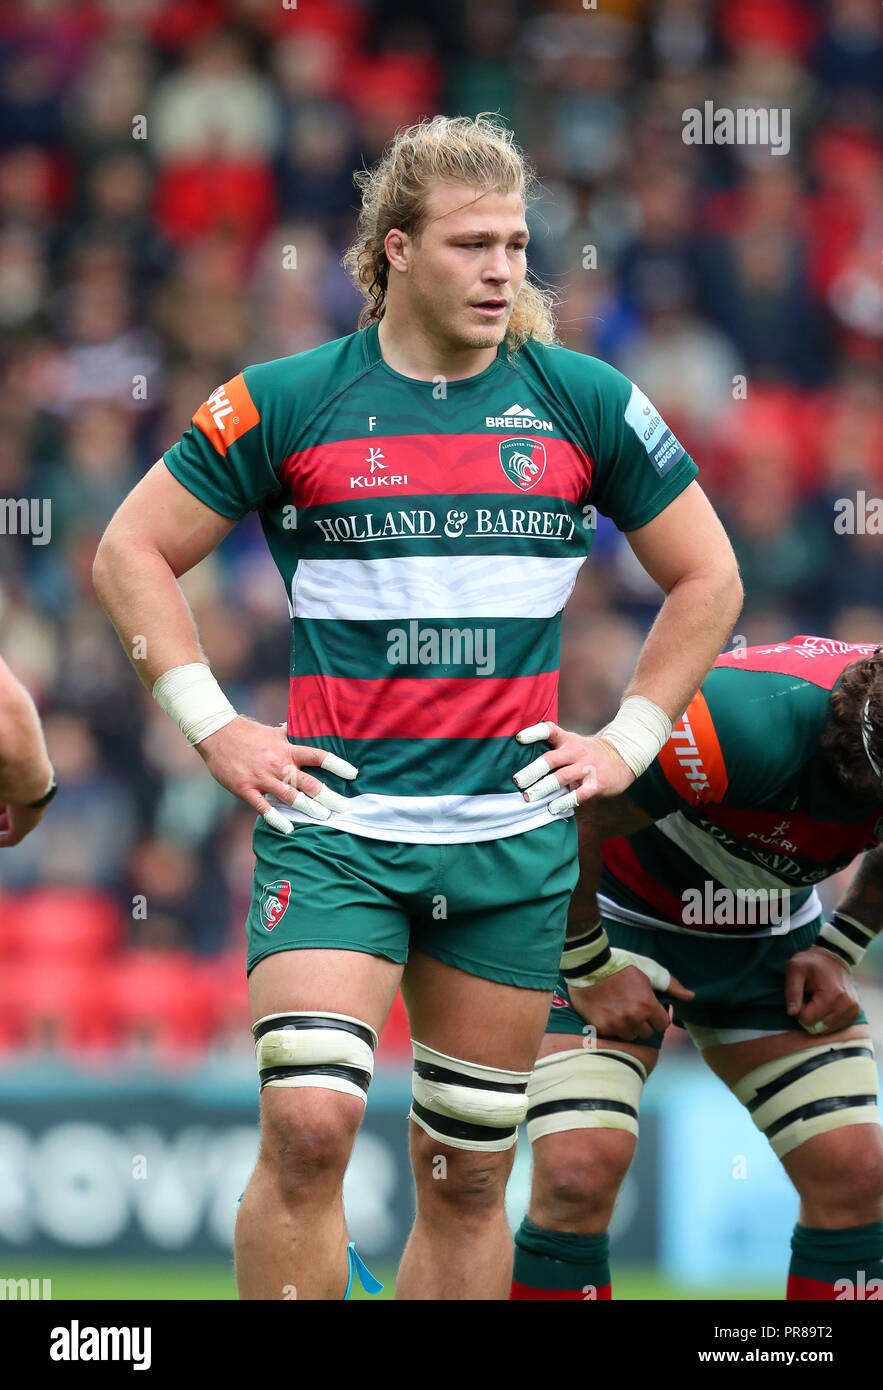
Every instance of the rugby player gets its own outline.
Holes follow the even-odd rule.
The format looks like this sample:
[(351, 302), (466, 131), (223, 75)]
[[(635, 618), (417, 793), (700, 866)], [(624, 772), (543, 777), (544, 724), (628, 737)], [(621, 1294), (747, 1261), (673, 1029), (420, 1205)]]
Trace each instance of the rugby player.
[[(236, 1270), (243, 1298), (346, 1298), (353, 1273), (342, 1204), (342, 1180), (364, 1107), (376, 1042), (401, 982), (415, 1044), (411, 1145), (418, 1215), (398, 1275), (400, 1298), (508, 1298), (513, 1250), (502, 1201), (530, 1073), (543, 1035), (578, 870), (573, 805), (593, 794), (618, 794), (653, 760), (711, 665), (739, 611), (742, 589), (727, 537), (695, 480), (696, 467), (640, 390), (606, 364), (555, 346), (549, 298), (526, 279), (528, 174), (510, 132), (489, 118), (436, 118), (399, 133), (377, 166), (356, 176), (363, 196), (359, 235), (346, 260), (367, 301), (358, 332), (293, 357), (250, 367), (211, 393), (187, 432), (137, 486), (111, 522), (95, 558), (95, 586), (128, 651), (135, 633), (147, 638), (139, 676), (200, 752), (212, 776), (258, 811), (247, 964), (262, 1095), (262, 1144), (236, 1223)], [(176, 578), (206, 556), (250, 509), (256, 510), (288, 595), (293, 639), (287, 733), (239, 716), (213, 678)], [(592, 542), (591, 506), (612, 517), (666, 597), (615, 720), (595, 737), (573, 735), (555, 726), (561, 612)], [(547, 746), (527, 770), (518, 736)]]
[(48, 754), (38, 713), (28, 692), (0, 657), (0, 848), (9, 848), (21, 842), (38, 824), (57, 789), (56, 778)]
[[(589, 804), (579, 828), (581, 875), (571, 908), (566, 952), (539, 1061), (529, 1087), (528, 1132), (533, 1144), (534, 1174), (529, 1213), (517, 1235), (512, 1299), (610, 1298), (607, 1230), (615, 1199), (636, 1148), (639, 1097), (658, 1056), (670, 1002), (709, 1067), (727, 1084), (767, 1138), (801, 1197), (787, 1288), (788, 1299), (882, 1298), (883, 1294), (883, 1139), (877, 1105), (878, 1082), (870, 1035), (851, 974), (883, 926), (883, 648), (801, 635), (775, 646), (734, 650), (719, 658), (654, 764), (623, 795)], [(815, 886), (867, 850), (829, 923), (825, 921)]]

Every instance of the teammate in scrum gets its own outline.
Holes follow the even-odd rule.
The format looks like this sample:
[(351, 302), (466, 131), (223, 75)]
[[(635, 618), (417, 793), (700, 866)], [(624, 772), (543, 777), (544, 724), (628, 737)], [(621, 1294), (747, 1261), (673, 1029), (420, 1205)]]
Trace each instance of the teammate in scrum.
[[(657, 754), (736, 620), (742, 593), (730, 544), (695, 479), (696, 467), (641, 391), (608, 365), (555, 345), (549, 298), (526, 278), (528, 176), (510, 131), (489, 118), (436, 118), (399, 133), (376, 168), (361, 175), (360, 233), (346, 260), (367, 300), (361, 329), (296, 357), (249, 367), (212, 392), (184, 436), (137, 486), (110, 524), (95, 561), (95, 585), (128, 651), (140, 633), (138, 675), (195, 746), (214, 777), (258, 812), (247, 962), (261, 1088), (262, 1145), (236, 1224), (236, 1271), (243, 1298), (345, 1298), (357, 1263), (347, 1239), (341, 1185), (371, 1080), (375, 1044), (401, 982), (415, 1042), (411, 1144), (418, 1216), (399, 1271), (397, 1296), (424, 1299), (508, 1298), (513, 1250), (502, 1201), (531, 1070), (543, 1035), (578, 870), (574, 800), (624, 790)], [(250, 508), (257, 511), (288, 596), (293, 635), (287, 732), (239, 716), (213, 678), (176, 579), (209, 553)], [(555, 718), (561, 612), (592, 542), (584, 517), (592, 504), (613, 518), (666, 596), (622, 705), (603, 737), (583, 738), (546, 725)], [(550, 737), (544, 771), (513, 784), (537, 729)]]
[[(787, 1289), (788, 1299), (883, 1298), (883, 1139), (877, 1105), (878, 1081), (870, 1035), (852, 975), (883, 919), (883, 649), (808, 636), (720, 656), (653, 765), (620, 797), (590, 803), (579, 826), (581, 878), (572, 901), (565, 954), (541, 1055), (530, 1084), (527, 1129), (533, 1145), (534, 1173), (529, 1213), (517, 1235), (513, 1299), (611, 1297), (607, 1230), (615, 1199), (635, 1150), (641, 1089), (655, 1064), (668, 1018), (667, 1006), (768, 1139), (801, 1197)], [(815, 885), (867, 851), (830, 921), (824, 920)]]

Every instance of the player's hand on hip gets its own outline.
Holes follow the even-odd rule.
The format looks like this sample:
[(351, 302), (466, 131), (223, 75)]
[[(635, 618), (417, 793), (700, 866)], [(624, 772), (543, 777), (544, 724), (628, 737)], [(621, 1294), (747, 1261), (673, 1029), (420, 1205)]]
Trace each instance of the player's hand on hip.
[(312, 766), (351, 781), (359, 772), (352, 764), (323, 749), (292, 744), (288, 740), (283, 726), (267, 726), (242, 716), (238, 717), (195, 745), (215, 780), (256, 810), (271, 827), (288, 834), (292, 828), (288, 819), (268, 803), (267, 796), (272, 796), (318, 821), (328, 820), (334, 813), (348, 810), (348, 801), (304, 769)]
[(0, 848), (10, 848), (21, 842), (36, 826), (42, 818), (46, 807), (35, 808), (13, 803), (0, 803)]
[(808, 1032), (821, 1034), (836, 1032), (853, 1024), (861, 1012), (861, 1006), (854, 981), (846, 964), (834, 954), (819, 946), (815, 945), (793, 956), (787, 962), (785, 972), (785, 995), (787, 1012)]
[(545, 721), (519, 732), (515, 736), (518, 742), (527, 745), (539, 742), (549, 743), (552, 747), (514, 775), (513, 780), (528, 802), (539, 801), (556, 791), (563, 793), (548, 804), (547, 809), (555, 815), (575, 808), (595, 796), (612, 796), (623, 792), (635, 780), (634, 773), (610, 744), (598, 736), (585, 736), (563, 730), (553, 722)]
[[(627, 1042), (650, 1037), (653, 1032), (666, 1030), (670, 1022), (668, 1010), (657, 998), (645, 973), (635, 966), (628, 966), (608, 978), (586, 988), (569, 985), (568, 990), (573, 1007), (596, 1031), (599, 1036), (606, 1038), (619, 1038)], [(672, 977), (669, 992), (679, 997), (692, 997), (689, 991), (685, 991), (678, 981)]]

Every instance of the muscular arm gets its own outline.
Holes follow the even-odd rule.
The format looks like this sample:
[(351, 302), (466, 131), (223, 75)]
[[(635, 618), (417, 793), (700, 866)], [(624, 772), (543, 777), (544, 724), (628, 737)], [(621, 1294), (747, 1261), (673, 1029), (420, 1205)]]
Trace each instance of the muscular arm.
[(727, 536), (717, 516), (698, 483), (694, 481), (650, 523), (626, 535), (643, 568), (667, 595), (643, 646), (636, 671), (623, 696), (642, 695), (658, 704), (674, 722), (681, 716), (710, 669), (741, 611), (743, 593), (737, 563)]
[(24, 805), (41, 797), (49, 783), (52, 771), (38, 714), (31, 697), (4, 662), (0, 658), (0, 802)]
[[(210, 553), (236, 524), (196, 499), (159, 460), (127, 498), (112, 519), (100, 543), (93, 567), (94, 586), (142, 683), (151, 691), (158, 677), (175, 667), (197, 663), (207, 664), (191, 612), (177, 579)], [(239, 716), (194, 744), (214, 778), (264, 817), (279, 817), (267, 799), (269, 793), (301, 810), (307, 809), (304, 798), (326, 797), (320, 806), (307, 810), (321, 820), (330, 815), (330, 797), (337, 798), (332, 809), (339, 810), (345, 803), (302, 767), (322, 766), (350, 779), (356, 772), (340, 758), (329, 768), (325, 749), (290, 745), (283, 727), (262, 725)]]
[(837, 908), (832, 922), (823, 924), (820, 935), (812, 946), (789, 959), (786, 968), (786, 1008), (810, 1032), (834, 1032), (847, 1027), (855, 1021), (862, 1009), (851, 972), (869, 942), (883, 927), (883, 847), (876, 847), (865, 854)]
[(173, 667), (207, 660), (201, 648), (191, 611), (177, 580), (213, 550), (236, 523), (213, 511), (182, 486), (160, 459), (133, 490), (114, 515), (101, 540), (93, 566), (93, 581), (98, 595), (142, 683), (150, 690), (160, 674)]
[(575, 938), (583, 934), (598, 921), (601, 914), (596, 897), (601, 874), (601, 844), (606, 838), (632, 833), (653, 824), (653, 820), (624, 793), (615, 797), (590, 800), (578, 810), (579, 856), (580, 876), (571, 899), (566, 936)]
[(883, 845), (865, 852), (849, 885), (836, 910), (859, 921), (876, 936), (883, 930)]

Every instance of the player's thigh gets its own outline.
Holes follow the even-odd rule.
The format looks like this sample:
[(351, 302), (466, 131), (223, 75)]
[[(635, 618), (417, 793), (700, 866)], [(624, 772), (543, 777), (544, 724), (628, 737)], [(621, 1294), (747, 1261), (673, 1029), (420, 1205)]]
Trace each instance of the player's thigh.
[[(545, 1034), (528, 1090), (527, 1126), (533, 1152), (534, 1188), (553, 1188), (561, 1192), (584, 1188), (601, 1189), (618, 1185), (633, 1160), (638, 1137), (638, 1112), (643, 1084), (656, 1065), (660, 1048), (616, 1039), (592, 1037), (590, 1047), (585, 1034), (557, 1032)], [(640, 1074), (628, 1065), (630, 1060), (639, 1065)]]
[(408, 885), (416, 869), (407, 848), (313, 827), (298, 827), (288, 836), (258, 822), (253, 836), (256, 862), (251, 904), (247, 922), (249, 986), (261, 1095), (263, 1157), (272, 1154), (288, 1169), (341, 1171), (361, 1119), (373, 1072), (374, 1048), (395, 996), (407, 952), (408, 917), (389, 891), (394, 878)]
[(373, 1050), (397, 991), (402, 965), (382, 957), (355, 951), (306, 949), (277, 952), (258, 962), (249, 979), (251, 1007), (255, 1025), (257, 1061), (261, 1084), (261, 1158), (296, 1186), (341, 1180), (363, 1114), (373, 1072)]
[(703, 1060), (731, 1090), (750, 1072), (762, 1065), (828, 1044), (870, 1039), (870, 1031), (866, 1023), (859, 1023), (834, 1033), (819, 1035), (813, 1035), (797, 1029), (738, 1042), (713, 1046), (702, 1050)]
[(401, 983), (413, 1037), (425, 1046), (443, 1054), (493, 1068), (528, 1073), (537, 1055), (549, 1010), (551, 990), (522, 988), (474, 975), (418, 950), (412, 950)]
[(569, 903), (578, 872), (576, 827), (572, 822), (558, 821), (506, 839), (446, 846), (440, 856), (434, 901), (444, 902), (444, 916), (424, 912), (413, 924), (410, 956), (402, 983), (414, 1038), (427, 1047), (483, 1065), (523, 1072), (531, 1070), (541, 1041), (560, 965)]
[(325, 1011), (355, 1017), (380, 1034), (397, 992), (403, 969), (402, 964), (382, 956), (349, 949), (304, 948), (279, 951), (260, 960), (249, 975), (249, 993), (252, 1016), (255, 1022), (270, 1014)]
[(878, 1080), (868, 1024), (859, 1023), (834, 1033), (815, 1036), (796, 1030), (704, 1049), (702, 1057), (748, 1109), (801, 1194), (813, 1193), (842, 1184), (869, 1187), (879, 1183), (883, 1169), (883, 1138), (877, 1106)]

